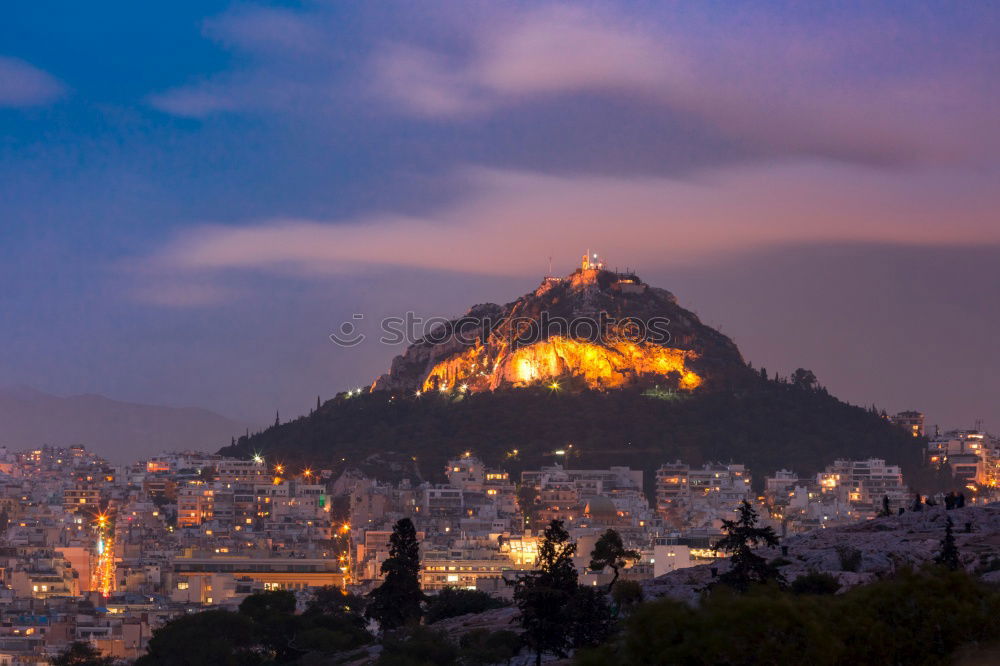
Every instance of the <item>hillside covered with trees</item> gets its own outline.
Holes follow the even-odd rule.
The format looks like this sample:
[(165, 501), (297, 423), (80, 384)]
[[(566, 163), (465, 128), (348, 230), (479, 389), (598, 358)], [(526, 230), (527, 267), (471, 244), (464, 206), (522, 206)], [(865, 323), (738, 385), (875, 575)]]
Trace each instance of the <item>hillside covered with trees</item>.
[[(338, 470), (348, 466), (362, 466), (371, 455), (381, 462), (372, 471), (407, 473), (431, 480), (440, 477), (447, 459), (469, 450), (490, 465), (504, 468), (512, 473), (556, 462), (575, 467), (597, 468), (625, 464), (646, 471), (648, 483), (658, 465), (679, 459), (694, 465), (712, 461), (747, 463), (757, 480), (783, 466), (802, 474), (815, 473), (838, 457), (881, 457), (913, 474), (921, 465), (921, 443), (873, 410), (845, 404), (815, 384), (815, 378), (806, 371), (792, 380), (765, 379), (759, 373), (741, 386), (714, 392), (676, 392), (649, 387), (606, 392), (537, 387), (480, 393), (438, 392), (404, 396), (383, 391), (344, 393), (320, 406), (309, 415), (240, 439), (220, 452), (245, 457), (259, 453), (270, 460)], [(403, 465), (381, 464), (392, 457)]]

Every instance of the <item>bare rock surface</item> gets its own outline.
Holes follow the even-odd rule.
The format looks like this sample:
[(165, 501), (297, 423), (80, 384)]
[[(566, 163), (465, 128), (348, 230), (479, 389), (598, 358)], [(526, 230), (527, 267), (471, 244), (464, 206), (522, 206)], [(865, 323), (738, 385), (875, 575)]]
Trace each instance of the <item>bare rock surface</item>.
[[(940, 551), (947, 517), (954, 522), (953, 530), (962, 565), (968, 571), (987, 581), (1000, 582), (1000, 503), (945, 511), (943, 507), (924, 507), (923, 511), (872, 520), (846, 526), (816, 530), (784, 539), (781, 544), (788, 549), (784, 556), (781, 547), (757, 551), (768, 558), (785, 560), (780, 569), (788, 583), (810, 572), (828, 573), (838, 578), (842, 591), (887, 576), (904, 567), (916, 568), (934, 559)], [(691, 603), (696, 603), (700, 595), (713, 581), (712, 567), (721, 575), (728, 567), (727, 560), (721, 559), (715, 563), (678, 570), (643, 583), (646, 598), (668, 597)]]
[(516, 619), (518, 612), (515, 607), (511, 606), (491, 610), (480, 613), (473, 613), (445, 619), (435, 623), (431, 627), (435, 629), (444, 631), (456, 641), (463, 635), (476, 629), (486, 629), (491, 631), (508, 630), (520, 633), (521, 629)]

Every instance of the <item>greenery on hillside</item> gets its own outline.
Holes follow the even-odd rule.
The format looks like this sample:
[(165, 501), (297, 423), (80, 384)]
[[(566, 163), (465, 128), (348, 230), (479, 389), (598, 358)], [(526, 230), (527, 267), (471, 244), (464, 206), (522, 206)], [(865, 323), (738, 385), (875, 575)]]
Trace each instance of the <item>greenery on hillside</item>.
[(394, 451), (405, 460), (414, 458), (424, 479), (438, 479), (448, 458), (469, 450), (492, 464), (517, 474), (522, 469), (559, 462), (574, 466), (629, 465), (646, 470), (648, 482), (659, 464), (677, 459), (693, 464), (713, 461), (746, 463), (757, 478), (784, 466), (804, 475), (818, 471), (838, 457), (882, 457), (909, 472), (920, 466), (922, 444), (872, 410), (845, 404), (814, 385), (766, 379), (756, 378), (738, 389), (678, 395), (668, 400), (657, 398), (658, 393), (638, 389), (609, 392), (557, 390), (539, 387), (476, 394), (438, 393), (395, 397), (384, 392), (341, 394), (309, 415), (241, 439), (222, 453), (247, 457), (259, 452), (273, 461), (338, 469), (361, 464), (368, 456)]

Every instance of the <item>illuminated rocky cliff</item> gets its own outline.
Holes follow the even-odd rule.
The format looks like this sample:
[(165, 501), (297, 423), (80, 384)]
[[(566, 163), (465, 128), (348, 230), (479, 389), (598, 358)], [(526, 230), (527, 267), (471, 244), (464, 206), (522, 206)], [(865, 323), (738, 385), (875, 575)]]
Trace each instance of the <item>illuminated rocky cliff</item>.
[(647, 384), (682, 390), (706, 389), (747, 370), (739, 351), (730, 339), (700, 322), (695, 314), (679, 306), (671, 292), (648, 286), (635, 275), (612, 272), (584, 261), (584, 265), (566, 278), (546, 278), (536, 290), (506, 305), (486, 304), (474, 306), (466, 315), (436, 328), (393, 360), (390, 371), (374, 381), (372, 390), (419, 392), (439, 390), (477, 392), (542, 384), (557, 389), (585, 388), (604, 390)]
[[(902, 465), (907, 476), (921, 465), (920, 449), (909, 434), (872, 411), (842, 403), (825, 390), (770, 378), (747, 366), (733, 342), (680, 306), (671, 293), (645, 284), (638, 278), (597, 268), (582, 268), (565, 278), (547, 278), (537, 289), (505, 305), (483, 304), (437, 328), (393, 360), (391, 367), (363, 396), (353, 390), (338, 394), (307, 415), (238, 439), (219, 453), (243, 457), (259, 455), (293, 465), (330, 468), (335, 475), (354, 467), (369, 476), (396, 483), (402, 478), (440, 482), (447, 460), (471, 449), (489, 465), (517, 474), (558, 461), (585, 470), (621, 465), (643, 470), (647, 493), (652, 491), (659, 465), (679, 459), (698, 465), (719, 459), (745, 463), (759, 479), (776, 469), (792, 469), (808, 477), (838, 458), (860, 459), (875, 456)], [(559, 328), (576, 322), (570, 331)]]

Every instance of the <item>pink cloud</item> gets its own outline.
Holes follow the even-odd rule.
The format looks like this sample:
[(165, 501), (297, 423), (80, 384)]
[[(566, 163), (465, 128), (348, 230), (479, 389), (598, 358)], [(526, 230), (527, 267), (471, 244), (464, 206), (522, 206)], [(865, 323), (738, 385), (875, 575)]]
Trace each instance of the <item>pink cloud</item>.
[[(998, 65), (981, 36), (970, 37), (969, 44), (948, 43), (942, 51), (928, 50), (922, 22), (900, 20), (889, 29), (883, 22), (854, 11), (838, 22), (781, 21), (769, 12), (732, 12), (732, 19), (700, 18), (698, 12), (667, 5), (654, 9), (596, 4), (539, 3), (516, 9), (509, 6), (478, 6), (472, 11), (425, 10), (419, 13), (427, 28), (407, 33), (437, 35), (433, 48), (415, 39), (401, 40), (381, 21), (366, 23), (375, 46), (368, 52), (346, 52), (338, 37), (338, 16), (320, 5), (298, 11), (255, 7), (237, 8), (205, 22), (204, 35), (238, 53), (240, 67), (150, 96), (150, 104), (169, 113), (198, 118), (224, 112), (269, 111), (322, 117), (341, 100), (363, 88), (385, 104), (378, 109), (434, 119), (481, 118), (562, 95), (597, 94), (627, 102), (632, 98), (708, 125), (729, 141), (767, 155), (809, 155), (875, 164), (933, 164), (989, 161), (1000, 147), (1000, 135), (992, 118), (1000, 111), (993, 72)], [(361, 57), (363, 82), (342, 74)]]
[(66, 94), (66, 88), (62, 83), (47, 73), (17, 58), (0, 56), (0, 107), (24, 107), (48, 104), (57, 100)]
[(204, 307), (218, 304), (234, 298), (236, 294), (233, 290), (206, 282), (187, 279), (161, 278), (149, 279), (129, 289), (128, 295), (132, 300), (153, 305), (172, 308)]
[(152, 106), (162, 111), (178, 116), (192, 118), (202, 118), (216, 113), (239, 110), (244, 107), (238, 95), (234, 94), (234, 89), (226, 85), (221, 85), (217, 82), (203, 82), (167, 91), (150, 96), (148, 100)]
[(205, 22), (203, 32), (208, 37), (227, 46), (260, 56), (269, 55), (283, 58), (314, 54), (328, 48), (330, 44), (321, 23), (302, 13), (289, 10), (259, 7), (237, 9)]
[(330, 221), (275, 219), (242, 226), (205, 226), (182, 233), (153, 258), (152, 264), (163, 271), (209, 275), (218, 271), (253, 270), (305, 273), (352, 271), (365, 266), (394, 266), (514, 275), (537, 269), (550, 254), (568, 265), (587, 246), (605, 253), (614, 265), (694, 265), (736, 251), (801, 243), (858, 242), (917, 244), (1000, 243), (1000, 229), (995, 224), (996, 197), (988, 174), (973, 176), (938, 170), (904, 174), (811, 162), (737, 168), (706, 172), (689, 181), (654, 178), (567, 177), (472, 168), (461, 173), (467, 196), (418, 218), (386, 216)]
[[(419, 114), (451, 116), (482, 112), (522, 101), (534, 96), (589, 90), (628, 91), (661, 94), (665, 87), (681, 87), (689, 68), (649, 35), (625, 25), (616, 16), (596, 14), (581, 7), (553, 5), (500, 17), (491, 14), (489, 23), (471, 29), (472, 53), (466, 59), (444, 57), (432, 51), (412, 46), (389, 45), (375, 58), (375, 83), (381, 92)], [(441, 98), (449, 99), (449, 104), (437, 104)]]
[(887, 58), (875, 48), (904, 49), (899, 45), (886, 45), (881, 26), (841, 26), (829, 31), (769, 26), (752, 22), (731, 33), (707, 24), (695, 30), (649, 21), (641, 24), (625, 15), (576, 6), (550, 5), (492, 20), (470, 30), (471, 51), (464, 59), (446, 58), (425, 49), (389, 47), (375, 61), (375, 87), (382, 93), (416, 114), (452, 117), (497, 111), (541, 97), (580, 92), (603, 92), (638, 96), (674, 111), (706, 120), (730, 138), (778, 153), (814, 154), (875, 163), (947, 162), (989, 156), (1000, 144), (989, 110), (998, 111), (996, 88), (982, 67), (926, 69), (915, 64), (887, 76), (866, 76), (860, 58)]

